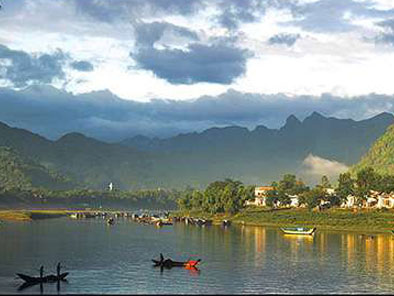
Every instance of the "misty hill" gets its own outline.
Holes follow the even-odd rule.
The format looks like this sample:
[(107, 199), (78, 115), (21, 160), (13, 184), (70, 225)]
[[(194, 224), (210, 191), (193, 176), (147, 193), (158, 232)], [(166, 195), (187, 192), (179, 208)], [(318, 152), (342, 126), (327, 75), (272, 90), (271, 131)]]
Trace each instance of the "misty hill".
[(361, 169), (369, 166), (375, 169), (378, 173), (383, 174), (389, 174), (394, 175), (394, 125), (391, 125), (387, 130), (372, 146), (367, 153), (363, 156), (361, 160), (357, 165), (352, 168), (352, 171), (355, 172)]
[(296, 173), (300, 168), (305, 158), (311, 153), (317, 156), (351, 165), (357, 162), (375, 140), (382, 135), (388, 126), (394, 123), (394, 116), (386, 112), (364, 121), (344, 120), (325, 117), (318, 113), (314, 113), (301, 122), (294, 116), (290, 116), (283, 127), (277, 130), (259, 126), (251, 131), (242, 127), (233, 126), (222, 128), (211, 128), (199, 133), (189, 133), (166, 139), (151, 139), (141, 136), (115, 144), (105, 143), (78, 133), (70, 133), (53, 142), (41, 136), (22, 129), (13, 128), (0, 122), (0, 146), (10, 147), (22, 157), (52, 172), (67, 176), (80, 187), (89, 187), (103, 190), (111, 181), (119, 189), (132, 189), (187, 186), (204, 186), (215, 180), (230, 177), (252, 184), (268, 183), (286, 173)]
[(235, 126), (223, 128), (212, 128), (200, 133), (189, 133), (162, 140), (156, 138), (152, 139), (140, 136), (122, 141), (121, 144), (136, 148), (142, 151), (160, 152), (166, 156), (160, 160), (159, 168), (171, 168), (166, 173), (162, 171), (163, 176), (169, 183), (174, 176), (172, 172), (177, 171), (179, 179), (188, 180), (195, 184), (200, 181), (204, 183), (216, 178), (231, 177), (237, 178), (254, 183), (268, 182), (287, 172), (295, 172), (301, 169), (303, 160), (310, 154), (349, 165), (356, 163), (378, 137), (383, 134), (387, 127), (394, 122), (394, 115), (387, 113), (383, 113), (367, 120), (357, 121), (346, 119), (327, 118), (315, 112), (301, 122), (293, 115), (287, 118), (286, 125), (279, 129), (269, 129), (264, 126), (258, 126), (252, 132), (245, 128)]
[(36, 163), (30, 159), (22, 156), (14, 150), (8, 147), (0, 146), (0, 189), (5, 190), (27, 190), (33, 187), (44, 187), (54, 189), (65, 189), (72, 188), (73, 184), (64, 177), (54, 172), (49, 170), (43, 166)]
[(52, 141), (23, 129), (13, 128), (5, 124), (0, 123), (0, 146), (10, 147), (25, 157), (46, 168), (69, 177), (76, 184), (80, 186), (85, 186), (104, 189), (110, 181), (114, 182), (123, 188), (129, 188), (138, 185), (141, 178), (146, 177), (145, 181), (149, 184), (149, 178), (146, 173), (150, 166), (149, 162), (144, 154), (133, 149), (114, 144), (110, 144), (98, 141), (78, 133), (71, 133), (64, 136), (56, 141)]

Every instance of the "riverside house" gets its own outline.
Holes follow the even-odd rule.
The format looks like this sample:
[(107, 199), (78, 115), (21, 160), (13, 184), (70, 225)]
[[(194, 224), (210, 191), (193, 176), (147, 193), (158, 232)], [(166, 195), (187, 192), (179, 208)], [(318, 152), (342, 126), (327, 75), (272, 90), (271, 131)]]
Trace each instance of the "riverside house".
[(254, 193), (255, 198), (250, 200), (245, 201), (245, 205), (265, 206), (266, 206), (266, 199), (268, 196), (268, 192), (274, 190), (274, 187), (270, 186), (262, 186), (260, 187), (255, 187), (255, 195)]
[[(390, 194), (385, 193), (381, 193), (376, 191), (371, 190), (368, 196), (365, 200), (362, 201), (362, 207), (365, 208), (379, 208), (377, 209), (386, 208), (390, 209), (394, 208), (394, 192), (388, 193)], [(342, 203), (341, 207), (346, 208), (352, 208), (358, 205), (356, 203), (357, 198), (353, 195), (349, 195), (346, 202)]]

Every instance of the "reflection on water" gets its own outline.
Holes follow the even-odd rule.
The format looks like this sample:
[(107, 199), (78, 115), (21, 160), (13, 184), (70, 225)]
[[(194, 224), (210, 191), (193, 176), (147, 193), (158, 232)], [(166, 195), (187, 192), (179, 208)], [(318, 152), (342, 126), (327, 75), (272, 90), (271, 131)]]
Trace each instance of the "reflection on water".
[[(0, 231), (0, 293), (52, 294), (57, 293), (179, 293), (183, 294), (216, 293), (383, 293), (394, 293), (394, 240), (391, 234), (366, 235), (359, 233), (318, 231), (313, 235), (286, 235), (276, 228), (233, 226), (227, 228), (187, 226), (181, 223), (158, 229), (152, 226), (144, 226), (127, 220), (119, 221), (110, 228), (101, 220), (80, 220), (58, 219), (28, 223), (7, 223)], [(60, 261), (67, 265), (69, 283), (60, 286), (48, 284), (33, 286), (17, 291), (21, 282), (14, 279), (14, 273), (21, 272), (34, 275), (41, 264), (49, 267)], [(160, 270), (152, 267), (151, 259), (158, 257), (160, 253), (177, 261), (184, 261), (189, 258), (202, 260), (199, 269), (176, 268)]]

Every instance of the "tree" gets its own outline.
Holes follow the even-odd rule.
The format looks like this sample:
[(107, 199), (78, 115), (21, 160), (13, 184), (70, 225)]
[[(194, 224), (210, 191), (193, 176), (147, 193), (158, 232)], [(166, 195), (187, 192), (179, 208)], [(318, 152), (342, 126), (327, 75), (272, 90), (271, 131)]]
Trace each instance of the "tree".
[(321, 187), (317, 186), (311, 190), (307, 190), (303, 192), (300, 194), (300, 198), (299, 200), (301, 204), (306, 204), (309, 209), (312, 209), (319, 205), (321, 200), (324, 198), (325, 194)]
[(325, 175), (323, 175), (321, 181), (320, 186), (323, 188), (328, 189), (326, 188), (331, 188), (331, 185), (327, 176)]
[(283, 179), (279, 181), (279, 183), (277, 187), (277, 197), (281, 204), (290, 204), (291, 200), (289, 195), (298, 195), (308, 190), (308, 188), (301, 180), (297, 180), (295, 175), (289, 174), (284, 174)]
[(340, 198), (341, 201), (345, 201), (346, 202), (348, 196), (350, 195), (354, 195), (355, 193), (355, 188), (354, 183), (355, 185), (355, 180), (353, 180), (350, 173), (343, 173), (339, 175), (338, 182), (338, 186), (335, 191), (336, 195)]
[(356, 181), (356, 185), (355, 192), (357, 196), (358, 197), (362, 199), (366, 199), (368, 195), (371, 190), (378, 190), (379, 188), (380, 180), (381, 176), (376, 173), (372, 167), (368, 167), (361, 169), (357, 174)]
[(389, 193), (394, 192), (394, 175), (383, 175), (379, 180), (379, 185), (378, 183), (377, 190), (381, 193)]

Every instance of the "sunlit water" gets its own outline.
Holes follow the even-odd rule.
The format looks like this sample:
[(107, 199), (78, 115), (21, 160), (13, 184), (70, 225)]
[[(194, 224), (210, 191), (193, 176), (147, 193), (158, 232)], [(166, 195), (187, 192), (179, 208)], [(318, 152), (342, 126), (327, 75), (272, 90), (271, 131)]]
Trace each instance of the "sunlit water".
[[(119, 220), (111, 227), (99, 219), (76, 220), (62, 218), (24, 223), (6, 223), (0, 226), (0, 293), (41, 293), (39, 284), (18, 292), (18, 286), (23, 282), (15, 278), (16, 272), (38, 276), (40, 264), (45, 266), (45, 273), (55, 273), (56, 262), (61, 261), (69, 272), (68, 283), (61, 283), (59, 294), (76, 293), (147, 293), (152, 294), (161, 293), (198, 294), (267, 293), (394, 293), (394, 235), (381, 233), (371, 240), (357, 233), (317, 231), (314, 237), (284, 235), (276, 228), (230, 226), (227, 230), (217, 226), (203, 228), (181, 224), (159, 228), (141, 225), (127, 220)], [(176, 260), (186, 260), (190, 256), (203, 259), (198, 272), (179, 268), (161, 271), (152, 266), (151, 259), (158, 257), (160, 252)], [(42, 293), (58, 293), (56, 284), (44, 284)]]

